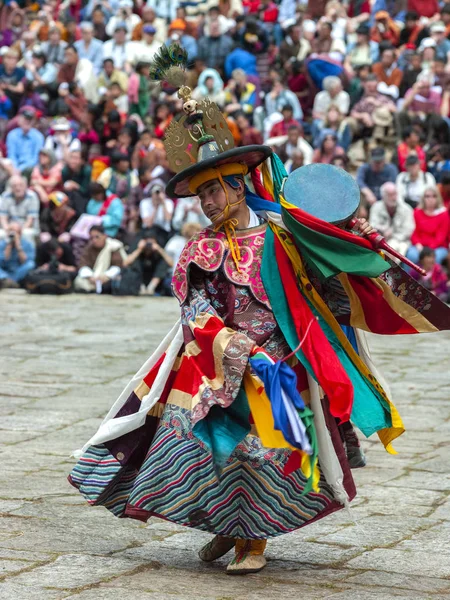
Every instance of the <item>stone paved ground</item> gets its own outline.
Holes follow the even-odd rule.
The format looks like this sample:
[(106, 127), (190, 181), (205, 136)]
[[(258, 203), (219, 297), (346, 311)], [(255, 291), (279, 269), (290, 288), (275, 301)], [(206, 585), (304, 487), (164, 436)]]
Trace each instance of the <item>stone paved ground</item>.
[(224, 561), (213, 565), (199, 564), (195, 550), (210, 536), (157, 520), (145, 525), (128, 520), (118, 520), (101, 508), (90, 508), (65, 480), (73, 462), (69, 455), (90, 436), (125, 383), (153, 349), (178, 314), (175, 301), (148, 298), (116, 299), (97, 297), (32, 297), (6, 290), (0, 294), (0, 599), (5, 600), (192, 600), (281, 600), (285, 598), (346, 600), (439, 599), (450, 598), (450, 335), (371, 339), (374, 354), (391, 383), (394, 396), (409, 430), (397, 444), (399, 455), (391, 458), (374, 439), (365, 443), (369, 467), (354, 473), (360, 493), (350, 515), (343, 511), (301, 531), (270, 541), (268, 549), (269, 566), (262, 574), (233, 579), (223, 574)]

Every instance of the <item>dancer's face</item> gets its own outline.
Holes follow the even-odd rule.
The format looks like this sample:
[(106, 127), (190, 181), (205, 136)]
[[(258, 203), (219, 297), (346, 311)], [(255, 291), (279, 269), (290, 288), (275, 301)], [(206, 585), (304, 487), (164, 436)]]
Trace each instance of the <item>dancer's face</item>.
[[(202, 209), (205, 215), (213, 222), (224, 210), (227, 204), (225, 192), (219, 180), (215, 179), (202, 184), (197, 191), (201, 204)], [(234, 203), (232, 198), (233, 190), (229, 189), (229, 197), (230, 203)]]

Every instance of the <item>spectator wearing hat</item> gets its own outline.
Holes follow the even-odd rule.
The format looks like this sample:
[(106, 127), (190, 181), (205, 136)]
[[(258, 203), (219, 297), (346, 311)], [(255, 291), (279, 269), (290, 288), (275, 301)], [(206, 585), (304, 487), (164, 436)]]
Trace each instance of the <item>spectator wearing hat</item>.
[(174, 204), (172, 200), (166, 197), (164, 191), (165, 187), (163, 181), (156, 179), (148, 186), (147, 191), (150, 195), (150, 197), (145, 198), (140, 202), (139, 209), (142, 222), (142, 226), (148, 234), (155, 238), (161, 246), (164, 246), (169, 238), (171, 230), (171, 224), (174, 211)]
[(142, 28), (142, 33), (141, 40), (133, 42), (134, 62), (151, 62), (161, 46), (161, 43), (155, 39), (156, 29), (152, 24), (144, 24)]
[(197, 87), (193, 90), (192, 97), (199, 101), (201, 101), (208, 97), (220, 107), (225, 107), (225, 100), (224, 83), (220, 75), (215, 69), (207, 68), (200, 74)]
[(44, 147), (54, 153), (57, 161), (67, 161), (68, 157), (70, 151), (81, 151), (81, 144), (80, 140), (72, 135), (70, 122), (64, 117), (56, 118), (51, 127), (54, 133), (46, 137)]
[(397, 47), (399, 40), (400, 29), (392, 18), (387, 10), (380, 10), (375, 13), (375, 22), (371, 30), (371, 39), (379, 44), (387, 43)]
[(209, 26), (209, 34), (199, 38), (198, 43), (198, 50), (197, 55), (209, 68), (213, 68), (219, 70), (223, 70), (224, 64), (227, 57), (233, 49), (234, 43), (232, 39), (229, 35), (222, 33), (220, 25), (218, 21), (212, 21)]
[(94, 72), (98, 75), (101, 70), (103, 63), (103, 43), (94, 37), (94, 27), (92, 23), (88, 22), (82, 22), (80, 25), (82, 39), (75, 42), (74, 45), (78, 53), (80, 59), (84, 58), (90, 61), (94, 68)]
[(168, 34), (169, 36), (165, 43), (168, 46), (175, 42), (181, 45), (187, 52), (189, 62), (192, 64), (195, 59), (197, 58), (198, 52), (197, 42), (194, 37), (186, 34), (186, 23), (181, 19), (177, 18), (170, 23)]
[(124, 217), (124, 204), (117, 195), (107, 190), (101, 183), (93, 182), (90, 186), (90, 197), (86, 209), (86, 214), (93, 216), (97, 216), (102, 217), (102, 226), (108, 236), (115, 237), (118, 233)]
[(127, 26), (125, 22), (119, 20), (115, 26), (112, 34), (112, 38), (103, 44), (103, 55), (105, 59), (107, 58), (112, 60), (114, 67), (120, 70), (129, 70), (129, 66), (133, 59), (133, 43), (127, 40)]
[(111, 38), (114, 34), (118, 24), (124, 24), (126, 29), (126, 39), (131, 41), (131, 35), (135, 27), (141, 22), (141, 18), (137, 14), (133, 13), (133, 0), (119, 0), (117, 14), (111, 17), (106, 27), (106, 32)]
[(384, 83), (389, 86), (393, 85), (396, 86), (397, 90), (399, 89), (402, 81), (403, 73), (397, 66), (396, 61), (395, 52), (393, 48), (386, 48), (381, 51), (380, 62), (373, 65), (372, 70), (378, 81)]
[(34, 110), (27, 108), (19, 115), (18, 122), (19, 126), (8, 133), (6, 140), (7, 152), (8, 156), (16, 170), (22, 172), (31, 170), (37, 164), (40, 151), (44, 144), (44, 137), (41, 132), (34, 128), (35, 116)]
[(406, 171), (406, 161), (409, 155), (414, 155), (418, 157), (420, 167), (424, 171), (428, 170), (427, 169), (426, 157), (425, 152), (420, 144), (420, 137), (416, 129), (409, 127), (403, 131), (403, 141), (397, 145), (397, 162), (400, 173)]
[(421, 168), (421, 163), (417, 154), (409, 154), (404, 161), (404, 170), (397, 176), (396, 185), (399, 199), (405, 202), (414, 209), (417, 207), (421, 199), (426, 188), (433, 187), (437, 185), (434, 177), (431, 173), (427, 172)]
[(43, 42), (41, 46), (42, 49), (47, 58), (47, 62), (55, 65), (59, 65), (63, 63), (65, 55), (65, 51), (68, 45), (67, 42), (61, 39), (61, 32), (60, 28), (55, 26), (49, 30), (48, 40)]
[(346, 58), (343, 65), (348, 69), (349, 73), (353, 73), (355, 68), (361, 65), (372, 64), (377, 63), (379, 56), (379, 47), (376, 41), (370, 40), (370, 30), (369, 26), (365, 24), (361, 24), (355, 31), (357, 38), (355, 42), (352, 42), (348, 45)]
[(399, 42), (400, 48), (408, 44), (416, 48), (419, 46), (423, 39), (429, 36), (429, 30), (420, 22), (420, 18), (418, 13), (414, 11), (408, 11), (405, 15), (405, 21), (403, 29), (400, 31)]
[(49, 202), (49, 195), (61, 187), (62, 182), (61, 177), (61, 172), (63, 165), (62, 161), (57, 161), (53, 151), (45, 148), (40, 149), (38, 163), (31, 172), (30, 187), (38, 196), (42, 207), (47, 206)]
[(351, 117), (356, 120), (359, 130), (359, 134), (363, 137), (370, 137), (375, 126), (374, 113), (378, 108), (387, 108), (391, 114), (395, 114), (397, 110), (395, 104), (390, 97), (380, 93), (377, 89), (378, 85), (377, 79), (375, 75), (369, 75), (363, 85), (364, 89), (364, 93), (361, 99), (356, 103), (351, 112)]
[(3, 61), (0, 67), (0, 82), (3, 86), (5, 94), (9, 97), (13, 104), (14, 109), (17, 110), (20, 99), (20, 97), (24, 90), (24, 86), (23, 81), (25, 77), (25, 71), (22, 67), (18, 67), (19, 53), (11, 48), (9, 48), (3, 56)]
[(389, 182), (395, 183), (398, 171), (395, 165), (386, 163), (385, 150), (381, 147), (377, 147), (372, 150), (370, 157), (370, 162), (362, 165), (358, 168), (356, 179), (367, 205), (372, 206), (376, 201), (381, 199), (381, 187), (384, 183)]
[(432, 24), (430, 28), (431, 38), (435, 41), (436, 45), (436, 58), (442, 59), (448, 61), (450, 54), (450, 40), (447, 39), (446, 34), (446, 25), (441, 21)]
[(4, 192), (0, 199), (0, 238), (7, 238), (10, 232), (17, 231), (23, 237), (33, 243), (39, 232), (39, 200), (35, 192), (28, 188), (27, 181), (22, 175), (15, 175), (10, 178), (9, 185), (9, 190)]
[(418, 51), (421, 57), (421, 66), (425, 75), (431, 68), (431, 66), (436, 57), (436, 41), (430, 37), (423, 39), (419, 47)]
[(163, 19), (157, 17), (155, 10), (147, 4), (142, 9), (142, 21), (136, 25), (133, 30), (131, 39), (134, 41), (140, 41), (143, 36), (143, 30), (146, 25), (151, 26), (155, 30), (154, 39), (159, 45), (163, 44), (167, 38), (167, 22)]
[(410, 243), (410, 239), (414, 229), (414, 224), (413, 209), (398, 197), (397, 189), (395, 183), (387, 182), (380, 187), (381, 201), (373, 204), (370, 209), (369, 220), (370, 224), (380, 233), (393, 248), (401, 254), (405, 255)]

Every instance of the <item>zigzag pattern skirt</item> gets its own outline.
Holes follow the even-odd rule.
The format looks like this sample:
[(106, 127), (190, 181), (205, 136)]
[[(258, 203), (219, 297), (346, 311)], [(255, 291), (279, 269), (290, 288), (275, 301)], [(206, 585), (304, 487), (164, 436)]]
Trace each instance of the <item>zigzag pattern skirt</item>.
[[(92, 447), (81, 457), (68, 479), (84, 496), (90, 504), (104, 506), (118, 517), (128, 517), (145, 521), (153, 515), (187, 526), (217, 534), (247, 539), (260, 539), (277, 536), (292, 531), (342, 508), (333, 498), (331, 490), (322, 476), (319, 493), (311, 492), (304, 494), (305, 479), (300, 469), (286, 476), (283, 469), (290, 455), (290, 450), (263, 448), (258, 437), (249, 434), (232, 454), (219, 478), (215, 472), (210, 451), (193, 435), (190, 420), (190, 411), (167, 404), (155, 433), (140, 465), (121, 462), (105, 445)], [(355, 494), (353, 481), (347, 467), (347, 461), (342, 459), (345, 477), (344, 483), (351, 499)], [(343, 458), (344, 452), (338, 434), (331, 431), (338, 456)]]

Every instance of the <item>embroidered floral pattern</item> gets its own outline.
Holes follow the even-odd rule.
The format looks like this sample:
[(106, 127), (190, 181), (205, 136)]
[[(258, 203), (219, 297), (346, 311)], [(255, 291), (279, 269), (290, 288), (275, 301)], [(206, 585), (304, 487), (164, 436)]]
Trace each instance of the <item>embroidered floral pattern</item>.
[(270, 308), (269, 300), (262, 283), (260, 272), (264, 243), (266, 223), (254, 228), (236, 231), (236, 236), (241, 253), (241, 259), (238, 271), (228, 248), (228, 242), (224, 233), (220, 231), (216, 232), (211, 229), (206, 229), (195, 236), (186, 246), (181, 255), (172, 280), (172, 287), (175, 295), (181, 304), (186, 301), (188, 293), (190, 268), (194, 265), (206, 272), (215, 272), (222, 266), (227, 280), (239, 286), (249, 287), (255, 299)]

